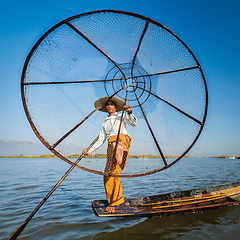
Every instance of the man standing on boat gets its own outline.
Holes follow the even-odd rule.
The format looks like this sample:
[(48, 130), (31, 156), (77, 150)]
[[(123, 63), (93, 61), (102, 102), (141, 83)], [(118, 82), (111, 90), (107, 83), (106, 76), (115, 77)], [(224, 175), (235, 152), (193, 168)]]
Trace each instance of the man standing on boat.
[[(124, 105), (124, 101), (114, 97), (110, 98), (108, 97), (104, 97), (97, 100), (94, 104), (94, 107), (103, 106), (98, 110), (109, 113), (102, 125), (100, 132), (98, 141), (87, 151), (84, 148), (83, 153), (88, 154), (96, 150), (103, 145), (103, 143), (108, 139), (107, 157), (107, 161), (105, 169), (105, 173), (119, 175), (125, 166), (127, 162), (128, 155), (131, 142), (131, 138), (128, 134), (126, 127), (126, 123), (127, 124), (133, 127), (137, 127), (137, 119), (132, 112), (130, 105)], [(109, 205), (106, 209), (107, 212), (113, 213), (115, 210), (115, 206), (123, 203), (124, 201), (120, 179), (119, 177), (113, 177), (104, 175), (104, 184), (107, 198)], [(120, 133), (116, 151), (115, 151), (116, 143), (117, 138), (122, 115), (122, 113), (117, 113), (122, 110), (126, 110), (127, 114), (124, 113), (121, 125)], [(115, 152), (115, 157), (113, 161), (113, 158), (114, 150)]]

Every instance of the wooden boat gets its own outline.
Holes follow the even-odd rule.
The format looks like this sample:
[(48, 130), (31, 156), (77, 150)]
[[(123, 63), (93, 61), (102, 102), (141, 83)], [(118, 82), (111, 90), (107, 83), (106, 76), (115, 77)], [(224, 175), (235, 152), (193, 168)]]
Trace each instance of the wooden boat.
[(228, 205), (240, 204), (240, 181), (236, 182), (226, 184), (183, 191), (169, 193), (151, 196), (129, 199), (125, 200), (123, 204), (116, 206), (114, 213), (109, 213), (105, 211), (108, 204), (106, 200), (92, 200), (92, 207), (96, 216), (103, 217), (112, 217), (135, 216), (146, 216), (180, 212), (193, 211), (200, 210), (208, 208), (220, 207)]

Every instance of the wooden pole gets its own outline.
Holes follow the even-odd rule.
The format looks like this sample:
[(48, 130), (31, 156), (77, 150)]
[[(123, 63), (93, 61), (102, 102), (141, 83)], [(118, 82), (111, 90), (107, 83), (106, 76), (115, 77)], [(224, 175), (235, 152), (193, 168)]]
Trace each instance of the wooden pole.
[[(51, 190), (44, 198), (34, 210), (28, 217), (17, 229), (11, 236), (8, 240), (12, 240), (17, 239), (17, 238), (26, 226), (28, 223), (36, 213), (47, 200), (51, 195), (63, 181), (69, 174), (74, 168), (74, 166), (71, 166), (69, 169), (62, 177), (57, 183)], [(96, 142), (98, 140), (99, 136), (97, 136), (97, 137), (89, 146), (86, 150), (88, 151)], [(76, 161), (75, 164), (78, 164), (82, 158), (83, 158), (85, 154), (83, 152)]]

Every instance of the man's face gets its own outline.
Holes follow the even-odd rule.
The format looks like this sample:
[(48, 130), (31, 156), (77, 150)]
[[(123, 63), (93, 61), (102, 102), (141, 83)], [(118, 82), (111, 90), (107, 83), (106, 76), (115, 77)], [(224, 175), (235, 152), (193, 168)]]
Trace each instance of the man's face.
[(106, 110), (107, 108), (108, 113), (115, 113), (116, 112), (116, 108), (114, 103), (112, 101), (108, 101), (106, 105)]

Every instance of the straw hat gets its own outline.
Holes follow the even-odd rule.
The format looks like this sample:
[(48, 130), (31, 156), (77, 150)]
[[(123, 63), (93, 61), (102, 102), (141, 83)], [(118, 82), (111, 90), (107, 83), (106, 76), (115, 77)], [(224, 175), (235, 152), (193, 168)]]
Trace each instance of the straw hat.
[(94, 106), (96, 108), (102, 106), (99, 110), (100, 111), (107, 112), (106, 106), (105, 106), (108, 101), (111, 101), (115, 103), (116, 105), (116, 112), (123, 110), (124, 101), (121, 100), (117, 98), (113, 97), (112, 98), (108, 97), (103, 97), (95, 101)]

